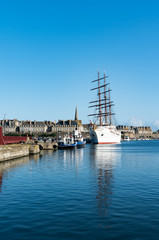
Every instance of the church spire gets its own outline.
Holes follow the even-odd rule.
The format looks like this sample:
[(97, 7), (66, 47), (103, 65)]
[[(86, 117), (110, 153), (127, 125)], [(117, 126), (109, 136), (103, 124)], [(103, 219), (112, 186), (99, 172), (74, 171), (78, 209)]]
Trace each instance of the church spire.
[(77, 112), (77, 108), (76, 106), (75, 115), (75, 121), (78, 121), (78, 116)]

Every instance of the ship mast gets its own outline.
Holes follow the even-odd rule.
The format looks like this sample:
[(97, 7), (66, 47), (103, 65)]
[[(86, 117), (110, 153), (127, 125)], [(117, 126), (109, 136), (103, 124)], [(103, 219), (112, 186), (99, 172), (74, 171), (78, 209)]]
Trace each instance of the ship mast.
[(112, 107), (110, 100), (110, 88), (109, 91), (109, 107), (110, 119), (110, 126), (112, 122), (111, 115), (111, 105)]
[(98, 90), (99, 104), (99, 114), (100, 122), (100, 126), (102, 126), (102, 119), (101, 112), (102, 114), (101, 109), (101, 99), (100, 86), (99, 72), (98, 70)]
[[(96, 111), (97, 109), (97, 113), (93, 114), (89, 114), (88, 116), (95, 116), (99, 119), (99, 123), (101, 127), (102, 125), (102, 118), (107, 126), (108, 123), (108, 117), (110, 126), (112, 122), (112, 115), (115, 115), (112, 111), (111, 107), (115, 105), (113, 103), (110, 99), (110, 94), (111, 89), (109, 88), (107, 91), (107, 85), (109, 85), (109, 83), (106, 83), (106, 77), (104, 72), (104, 77), (99, 78), (99, 70), (98, 73), (98, 79), (92, 81), (92, 83), (96, 82), (98, 83), (97, 87), (91, 89), (91, 91), (93, 90), (97, 90), (98, 92), (98, 100), (95, 100), (88, 103), (92, 105), (90, 105), (89, 108), (95, 108)], [(101, 83), (104, 79), (104, 83), (102, 85)], [(103, 113), (102, 111), (103, 108)], [(109, 95), (107, 95), (108, 93)]]
[(105, 106), (105, 122), (107, 125), (107, 103), (106, 90), (106, 81), (105, 72), (104, 74), (104, 86), (105, 84), (104, 88), (104, 92)]

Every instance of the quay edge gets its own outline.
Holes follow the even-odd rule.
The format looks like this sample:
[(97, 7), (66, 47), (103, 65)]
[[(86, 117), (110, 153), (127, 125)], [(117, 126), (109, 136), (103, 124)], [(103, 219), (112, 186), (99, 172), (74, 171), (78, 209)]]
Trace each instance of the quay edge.
[(27, 156), (29, 155), (29, 146), (27, 145), (11, 144), (13, 145), (0, 145), (0, 162), (1, 162), (14, 159)]

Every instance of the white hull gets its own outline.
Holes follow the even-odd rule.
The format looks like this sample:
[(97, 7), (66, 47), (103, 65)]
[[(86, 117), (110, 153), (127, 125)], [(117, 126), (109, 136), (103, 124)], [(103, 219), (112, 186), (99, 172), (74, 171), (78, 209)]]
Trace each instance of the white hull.
[(126, 137), (122, 140), (126, 141), (130, 141), (130, 138), (128, 137)]
[(115, 144), (120, 143), (121, 139), (121, 133), (118, 131), (117, 130), (115, 126), (111, 125), (107, 126), (97, 126), (90, 129), (91, 142), (93, 143), (100, 144)]

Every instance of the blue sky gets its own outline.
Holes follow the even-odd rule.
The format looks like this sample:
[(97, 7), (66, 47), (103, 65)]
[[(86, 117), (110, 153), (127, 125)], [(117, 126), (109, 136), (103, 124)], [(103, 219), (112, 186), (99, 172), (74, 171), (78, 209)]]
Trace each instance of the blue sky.
[(0, 118), (2, 120), (5, 112), (8, 119), (17, 118), (21, 120), (26, 119), (46, 120), (73, 119), (76, 105), (78, 108), (79, 117), (85, 123), (89, 122), (88, 113), (88, 104), (94, 97), (90, 91), (91, 86), (91, 81), (97, 77), (97, 71), (100, 70), (102, 76), (104, 70), (109, 77), (112, 90), (112, 97), (115, 103), (116, 120), (118, 124), (123, 124), (150, 125), (155, 129), (159, 128), (158, 94), (159, 88), (159, 2), (154, 0), (148, 1), (100, 0), (73, 0), (62, 1), (46, 0), (24, 0), (4, 1), (0, 0)]

